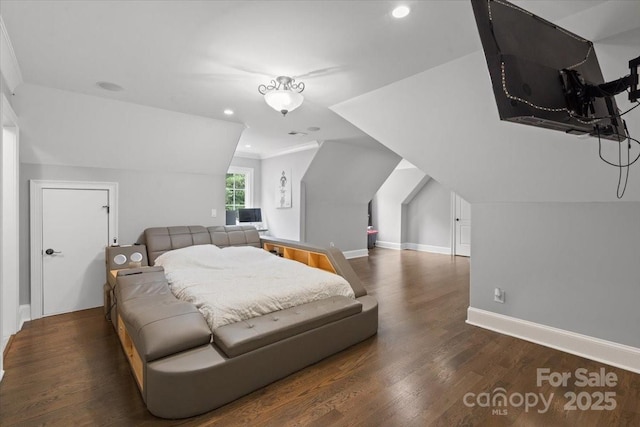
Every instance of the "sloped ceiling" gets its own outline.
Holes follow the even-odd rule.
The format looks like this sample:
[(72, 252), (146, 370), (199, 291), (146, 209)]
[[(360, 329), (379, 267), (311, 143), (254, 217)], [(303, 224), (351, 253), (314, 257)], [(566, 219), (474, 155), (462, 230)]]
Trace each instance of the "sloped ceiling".
[[(5, 23), (26, 83), (134, 103), (177, 112), (240, 123), (246, 127), (239, 144), (240, 150), (260, 155), (316, 140), (332, 140), (362, 136), (362, 131), (331, 111), (328, 107), (464, 56), (480, 48), (475, 26), (469, 24), (471, 8), (467, 1), (407, 1), (413, 12), (404, 20), (395, 20), (389, 15), (397, 1), (120, 1), (103, 0), (79, 1), (1, 0), (0, 13)], [(291, 75), (306, 83), (304, 105), (284, 118), (266, 106), (256, 87), (281, 74)], [(595, 9), (598, 13), (578, 18), (579, 22), (619, 22), (630, 14), (605, 15), (607, 1), (519, 1), (524, 7), (552, 21)], [(114, 82), (125, 88), (123, 92), (107, 92), (95, 86), (98, 81)], [(222, 113), (225, 108), (232, 108), (236, 114), (229, 118)], [(292, 137), (287, 134), (293, 130), (308, 134)], [(309, 131), (309, 127), (320, 127), (319, 131)]]
[(159, 171), (225, 175), (243, 128), (240, 124), (153, 108), (28, 84), (24, 84), (17, 88), (14, 98), (14, 108), (18, 115), (21, 128), (20, 143), (21, 147), (20, 160), (24, 163), (151, 171)]
[[(620, 170), (603, 163), (598, 156), (598, 141), (593, 138), (582, 139), (559, 132), (506, 122), (499, 120), (483, 52), (476, 52), (334, 106), (334, 111), (448, 187), (458, 192), (470, 202), (521, 201), (528, 202), (551, 201), (615, 201)], [(622, 76), (629, 60), (637, 56), (640, 37), (638, 30), (633, 29), (606, 38), (595, 46), (607, 80)], [(640, 165), (634, 165), (631, 169), (624, 201), (640, 201)], [(640, 113), (633, 112), (625, 116), (631, 135), (640, 136)], [(617, 143), (608, 142), (603, 144), (603, 154), (607, 159), (617, 160)], [(614, 11), (632, 14), (638, 4), (620, 8), (615, 4)], [(618, 107), (625, 109), (631, 106), (623, 94), (618, 97)], [(473, 16), (466, 16), (461, 25), (474, 26)], [(633, 153), (639, 152), (635, 144)]]

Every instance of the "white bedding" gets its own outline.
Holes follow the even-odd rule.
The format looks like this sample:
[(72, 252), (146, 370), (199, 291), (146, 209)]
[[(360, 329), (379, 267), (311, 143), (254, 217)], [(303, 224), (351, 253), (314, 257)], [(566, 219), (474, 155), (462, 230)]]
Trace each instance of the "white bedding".
[(194, 304), (204, 316), (212, 330), (221, 326), (336, 295), (340, 295), (354, 298), (353, 290), (343, 277), (315, 268), (311, 268), (298, 262), (278, 257), (264, 250), (253, 247), (232, 247), (221, 249), (213, 245), (199, 245), (168, 252), (157, 258), (154, 265), (163, 266), (172, 291), (177, 298)]

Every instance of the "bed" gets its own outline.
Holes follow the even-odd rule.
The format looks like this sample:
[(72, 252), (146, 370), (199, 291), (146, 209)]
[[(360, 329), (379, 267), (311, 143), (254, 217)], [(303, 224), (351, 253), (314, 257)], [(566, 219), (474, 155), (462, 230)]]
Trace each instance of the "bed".
[[(251, 226), (221, 226), (215, 227), (188, 226), (145, 229), (144, 264), (134, 268), (109, 262), (122, 252), (132, 253), (130, 248), (107, 248), (108, 275), (115, 285), (111, 290), (110, 313), (144, 400), (150, 412), (162, 418), (184, 418), (200, 414), (214, 409), (372, 336), (377, 332), (378, 318), (377, 301), (367, 294), (359, 279), (340, 251), (335, 248), (321, 248), (297, 242), (261, 237)], [(315, 279), (311, 285), (302, 279), (307, 273)], [(258, 294), (263, 298), (257, 303), (248, 297)], [(298, 295), (296, 287), (310, 287)]]

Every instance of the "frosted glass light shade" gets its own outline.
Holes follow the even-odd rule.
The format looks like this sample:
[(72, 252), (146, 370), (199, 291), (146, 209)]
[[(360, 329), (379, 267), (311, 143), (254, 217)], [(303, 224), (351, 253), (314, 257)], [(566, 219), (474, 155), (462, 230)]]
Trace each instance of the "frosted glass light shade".
[(275, 110), (281, 112), (284, 116), (289, 112), (294, 110), (302, 104), (304, 97), (300, 93), (289, 90), (272, 90), (264, 95), (266, 103)]

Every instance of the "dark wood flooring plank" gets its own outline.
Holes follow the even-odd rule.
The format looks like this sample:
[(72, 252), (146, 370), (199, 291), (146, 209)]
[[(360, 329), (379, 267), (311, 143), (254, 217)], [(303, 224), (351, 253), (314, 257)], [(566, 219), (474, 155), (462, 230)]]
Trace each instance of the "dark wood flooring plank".
[[(0, 425), (193, 426), (459, 426), (640, 426), (640, 375), (636, 374), (465, 324), (469, 298), (469, 259), (417, 252), (374, 249), (368, 258), (354, 259), (351, 263), (370, 293), (379, 300), (379, 335), (207, 414), (183, 420), (161, 420), (151, 415), (145, 407), (113, 329), (104, 319), (102, 309), (86, 310), (28, 322), (14, 338), (5, 359), (5, 376), (0, 386)], [(571, 373), (580, 366), (594, 372), (602, 367), (618, 376), (619, 384), (609, 391), (616, 391), (617, 408), (612, 411), (565, 411), (565, 393), (582, 391), (571, 384), (565, 387), (536, 386), (536, 369), (544, 367)], [(492, 413), (492, 408), (466, 405), (463, 399), (467, 393), (490, 393), (498, 387), (504, 388), (508, 394), (534, 392), (555, 396), (547, 413), (512, 406), (502, 415)], [(608, 389), (594, 388), (588, 392)]]

